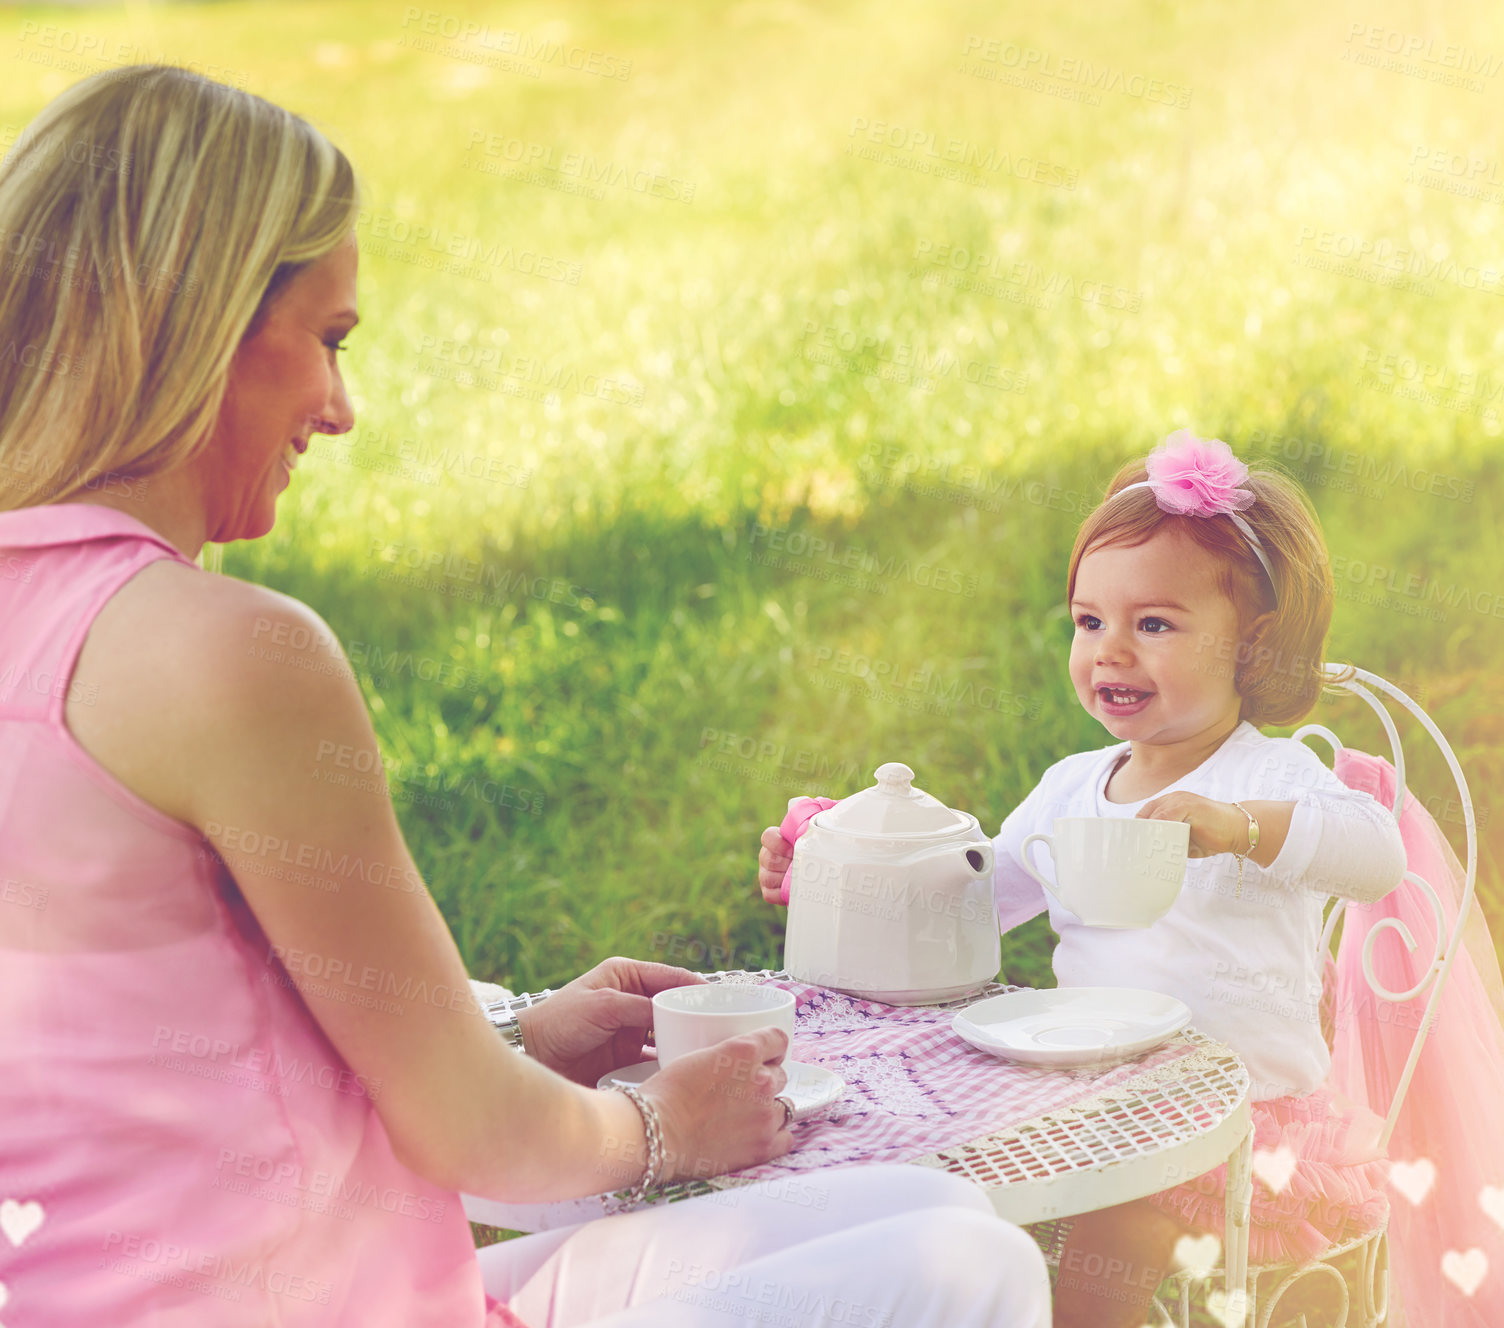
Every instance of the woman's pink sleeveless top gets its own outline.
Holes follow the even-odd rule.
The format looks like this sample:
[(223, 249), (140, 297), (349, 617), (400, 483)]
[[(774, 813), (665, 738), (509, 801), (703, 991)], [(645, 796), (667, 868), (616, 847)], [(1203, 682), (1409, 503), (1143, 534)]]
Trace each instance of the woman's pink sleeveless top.
[[(150, 1325), (154, 1328), (380, 1325), (479, 1328), (489, 1320), (473, 1243), (457, 1196), (424, 1181), (397, 1160), (373, 1104), (381, 1088), (355, 1075), (312, 1018), (219, 857), (196, 831), (147, 805), (86, 754), (64, 725), (64, 707), (76, 658), (95, 614), (124, 581), (159, 558), (187, 559), (143, 523), (103, 506), (73, 503), (0, 512), (0, 1288), (0, 1321), (17, 1325)], [(105, 700), (78, 693), (75, 707)]]

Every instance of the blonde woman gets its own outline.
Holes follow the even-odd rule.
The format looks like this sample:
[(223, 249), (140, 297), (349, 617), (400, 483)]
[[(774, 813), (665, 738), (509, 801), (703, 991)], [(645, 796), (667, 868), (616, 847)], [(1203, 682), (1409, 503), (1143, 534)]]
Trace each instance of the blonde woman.
[[(790, 1149), (781, 1032), (768, 1030), (677, 1061), (631, 1097), (590, 1087), (603, 1071), (641, 1058), (653, 991), (700, 979), (667, 966), (610, 959), (525, 1017), (526, 1057), (505, 1047), (472, 1002), (458, 951), (404, 844), (388, 795), (321, 779), (320, 751), (376, 749), (364, 701), (331, 631), (301, 602), (197, 567), (206, 544), (264, 536), (312, 434), (349, 431), (354, 418), (337, 359), (357, 320), (356, 182), (346, 158), (304, 120), (258, 98), (171, 67), (133, 67), (91, 77), (57, 98), (22, 134), (0, 169), (0, 1231), (0, 1279), (7, 1322), (182, 1325), (700, 1325), (741, 1322), (782, 1306), (809, 1324), (1045, 1325), (1049, 1294), (1039, 1253), (964, 1181), (911, 1167), (819, 1173), (809, 1183), (821, 1202), (791, 1204), (768, 1188), (649, 1209), (474, 1251), (456, 1192), (516, 1201), (560, 1199), (762, 1162)], [(394, 984), (416, 999), (363, 999)]]

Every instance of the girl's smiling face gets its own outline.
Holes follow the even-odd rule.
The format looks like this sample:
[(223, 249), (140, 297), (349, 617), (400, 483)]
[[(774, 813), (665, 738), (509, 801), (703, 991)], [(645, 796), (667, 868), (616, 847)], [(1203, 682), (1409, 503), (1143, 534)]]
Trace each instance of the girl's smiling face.
[(1242, 701), (1234, 685), (1234, 656), (1240, 638), (1237, 606), (1219, 585), (1219, 569), (1200, 546), (1172, 526), (1165, 525), (1139, 545), (1106, 544), (1091, 549), (1080, 558), (1071, 609), (1075, 630), (1068, 669), (1080, 703), (1118, 739), (1158, 746), (1225, 736), (1237, 725)]

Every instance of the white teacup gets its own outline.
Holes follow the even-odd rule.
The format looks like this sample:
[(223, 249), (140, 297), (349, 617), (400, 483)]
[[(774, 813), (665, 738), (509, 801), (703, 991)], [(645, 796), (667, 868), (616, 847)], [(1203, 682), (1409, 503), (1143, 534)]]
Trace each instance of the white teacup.
[[(1187, 822), (1152, 819), (1100, 817), (1056, 818), (1053, 835), (1038, 833), (1026, 837), (1021, 848), (1024, 867), (1043, 887), (1086, 925), (1107, 928), (1142, 928), (1152, 925), (1171, 908), (1185, 880), (1190, 828)], [(1057, 881), (1053, 885), (1033, 865), (1029, 847), (1038, 840), (1050, 846)]]
[(654, 1039), (660, 1064), (667, 1064), (688, 1053), (710, 1047), (725, 1040), (767, 1026), (781, 1027), (792, 1042), (796, 1002), (793, 993), (775, 987), (720, 983), (682, 986), (658, 992), (653, 998), (654, 1016)]

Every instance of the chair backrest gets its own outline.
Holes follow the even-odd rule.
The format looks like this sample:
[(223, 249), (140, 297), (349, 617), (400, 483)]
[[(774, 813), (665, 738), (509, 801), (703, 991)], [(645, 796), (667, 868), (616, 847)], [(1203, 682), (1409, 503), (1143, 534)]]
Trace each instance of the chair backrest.
[[(1431, 991), (1404, 1069), (1387, 1114), (1382, 1141), (1387, 1146), (1417, 1063), (1435, 1019), (1442, 988), (1464, 935), (1464, 925), (1474, 902), (1477, 862), (1477, 829), (1469, 787), (1453, 750), (1433, 721), (1415, 701), (1397, 687), (1374, 674), (1349, 666), (1329, 663), (1322, 666), (1332, 685), (1343, 688), (1363, 699), (1376, 713), (1389, 739), (1397, 778), (1393, 812), (1398, 819), (1406, 795), (1405, 760), (1399, 733), (1383, 697), (1397, 703), (1420, 723), (1438, 746), (1455, 781), (1466, 833), (1465, 885), (1451, 929), (1434, 886), (1412, 871), (1405, 872), (1404, 883), (1425, 893), (1436, 919), (1436, 952), (1424, 976), (1409, 991), (1391, 992), (1375, 975), (1372, 964), (1373, 948), (1382, 931), (1395, 930), (1408, 949), (1414, 952), (1417, 942), (1407, 926), (1396, 918), (1384, 918), (1371, 927), (1362, 954), (1364, 976), (1371, 991), (1380, 999), (1394, 1003), (1415, 999), (1429, 986)], [(1347, 902), (1337, 897), (1331, 904), (1322, 934), (1320, 956), (1329, 955), (1334, 930)], [(1334, 757), (1344, 746), (1332, 731), (1321, 725), (1309, 724), (1291, 734), (1297, 740), (1316, 735), (1331, 745)]]

